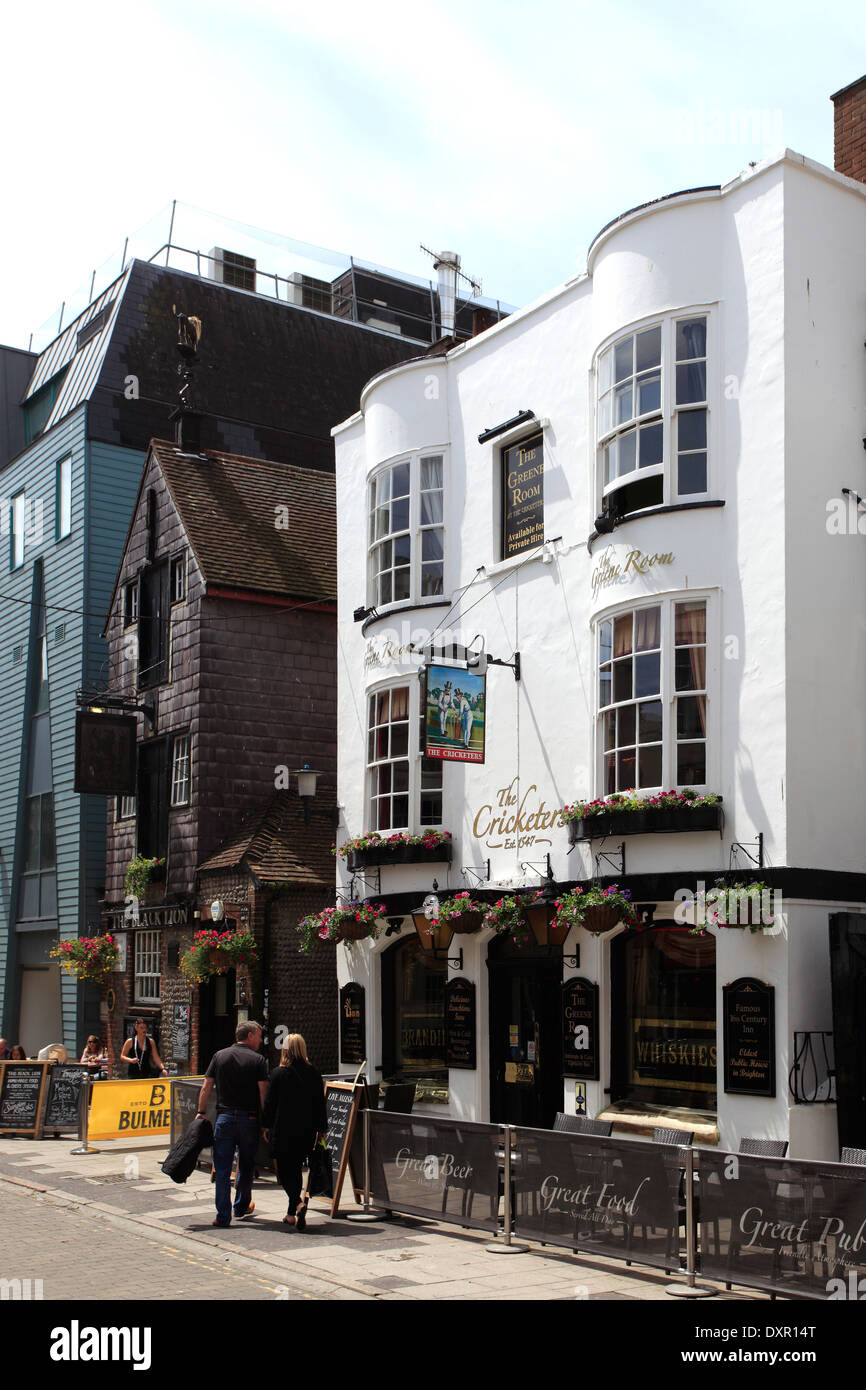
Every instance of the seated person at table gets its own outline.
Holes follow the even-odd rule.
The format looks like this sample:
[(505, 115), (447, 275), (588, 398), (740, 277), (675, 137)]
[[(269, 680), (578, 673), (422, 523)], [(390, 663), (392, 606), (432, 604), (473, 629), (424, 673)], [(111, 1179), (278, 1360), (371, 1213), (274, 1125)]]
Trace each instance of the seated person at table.
[(102, 1039), (92, 1034), (88, 1039), (80, 1059), (80, 1063), (89, 1065), (96, 1070), (101, 1070), (108, 1067), (108, 1059)]
[(24, 1047), (19, 1043), (12, 1047), (10, 1060), (15, 1061), (27, 1061), (28, 1059)]

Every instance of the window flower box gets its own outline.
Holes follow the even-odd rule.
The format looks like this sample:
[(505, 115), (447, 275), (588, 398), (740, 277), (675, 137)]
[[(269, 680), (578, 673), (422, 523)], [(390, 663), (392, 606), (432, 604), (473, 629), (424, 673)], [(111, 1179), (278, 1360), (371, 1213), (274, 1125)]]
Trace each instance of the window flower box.
[(721, 830), (725, 821), (721, 797), (714, 795), (698, 797), (670, 791), (648, 799), (627, 794), (589, 803), (578, 803), (564, 810), (568, 822), (570, 843), (606, 837), (654, 833), (674, 833)]
[(351, 873), (358, 872), (368, 867), (379, 866), (450, 862), (452, 857), (452, 844), (450, 832), (428, 831), (418, 835), (396, 834), (384, 838), (375, 833), (347, 841), (337, 852), (347, 860), (347, 867)]

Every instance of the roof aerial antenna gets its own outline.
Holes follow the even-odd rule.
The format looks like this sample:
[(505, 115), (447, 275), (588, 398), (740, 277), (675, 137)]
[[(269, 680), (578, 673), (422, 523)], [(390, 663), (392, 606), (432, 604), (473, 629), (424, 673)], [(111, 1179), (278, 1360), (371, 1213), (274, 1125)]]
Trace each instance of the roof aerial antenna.
[(422, 244), (419, 248), (432, 257), (439, 276), (439, 289), (441, 332), (442, 337), (454, 336), (456, 320), (457, 280), (462, 279), (471, 289), (471, 298), (481, 294), (481, 281), (471, 277), (460, 270), (460, 254), (448, 251), (436, 253)]

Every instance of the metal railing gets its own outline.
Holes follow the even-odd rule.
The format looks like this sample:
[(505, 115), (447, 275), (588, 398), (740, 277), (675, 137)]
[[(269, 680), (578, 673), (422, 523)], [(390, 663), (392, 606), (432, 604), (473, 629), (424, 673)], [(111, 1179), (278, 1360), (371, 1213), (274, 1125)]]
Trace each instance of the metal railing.
[(364, 1111), (363, 1209), (369, 1217), (398, 1212), (451, 1224), (490, 1230), (498, 1239), (488, 1249), (513, 1249), (514, 1237), (675, 1271), (681, 1283), (668, 1286), (670, 1294), (715, 1292), (697, 1285), (698, 1276), (796, 1298), (836, 1299), (866, 1274), (866, 1183), (858, 1166), (807, 1160), (763, 1159), (695, 1147), (385, 1113)]

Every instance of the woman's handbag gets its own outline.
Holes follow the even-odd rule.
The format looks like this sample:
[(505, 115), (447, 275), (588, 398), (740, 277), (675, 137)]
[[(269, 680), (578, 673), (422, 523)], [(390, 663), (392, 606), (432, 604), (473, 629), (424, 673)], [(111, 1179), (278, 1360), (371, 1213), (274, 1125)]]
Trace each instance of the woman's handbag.
[(331, 1157), (324, 1140), (318, 1140), (314, 1146), (309, 1158), (309, 1170), (307, 1188), (309, 1196), (318, 1196), (333, 1197), (333, 1179)]

